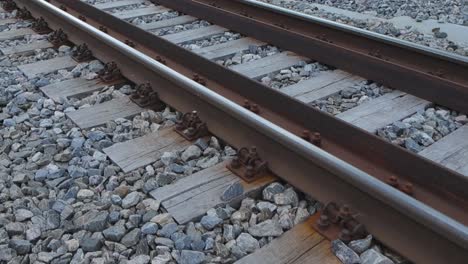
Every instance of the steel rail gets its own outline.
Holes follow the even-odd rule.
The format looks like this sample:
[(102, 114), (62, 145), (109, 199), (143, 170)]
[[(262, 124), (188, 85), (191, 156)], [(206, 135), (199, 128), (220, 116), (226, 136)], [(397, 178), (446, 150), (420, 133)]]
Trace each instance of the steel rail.
[(207, 87), (241, 105), (245, 98), (256, 103), (260, 106), (262, 116), (294, 133), (300, 134), (303, 130), (318, 131), (322, 134), (322, 148), (328, 152), (348, 162), (385, 182), (391, 176), (397, 176), (401, 182), (409, 181), (413, 183), (415, 197), (419, 200), (464, 224), (468, 224), (468, 192), (468, 179), (464, 176), (394, 145), (349, 124), (321, 112), (277, 91), (263, 85), (256, 81), (234, 72), (216, 63), (199, 56), (163, 39), (80, 1), (55, 0), (51, 2), (63, 7), (68, 7), (69, 11), (79, 17), (86, 13), (87, 21), (97, 27), (105, 27), (109, 34), (123, 41), (130, 40), (135, 43), (136, 48), (155, 58), (162, 57), (170, 67), (187, 76), (199, 75), (206, 80)]
[[(93, 50), (96, 57), (104, 61), (114, 60), (119, 64), (124, 75), (135, 82), (149, 81), (159, 92), (163, 100), (181, 111), (198, 110), (203, 119), (207, 121), (210, 130), (234, 146), (257, 145), (262, 156), (271, 162), (271, 168), (275, 173), (303, 191), (323, 201), (338, 200), (349, 202), (359, 214), (358, 219), (367, 226), (369, 230), (385, 243), (417, 262), (426, 263), (464, 263), (468, 255), (468, 232), (467, 227), (426, 205), (393, 189), (372, 177), (368, 174), (308, 143), (261, 117), (255, 115), (231, 101), (161, 64), (142, 53), (125, 45), (121, 42), (42, 0), (15, 0), (19, 5), (27, 8), (36, 16), (43, 16), (52, 28), (63, 28), (69, 35), (70, 40), (76, 43), (86, 42)], [(412, 234), (408, 237), (402, 237), (397, 234)], [(426, 251), (433, 247), (438, 250)]]
[(405, 41), (393, 39), (363, 30), (292, 11), (269, 4), (251, 0), (150, 0), (157, 3), (187, 14), (204, 19), (213, 23), (272, 44), (318, 61), (400, 90), (464, 113), (468, 113), (468, 58), (446, 52), (438, 51)]

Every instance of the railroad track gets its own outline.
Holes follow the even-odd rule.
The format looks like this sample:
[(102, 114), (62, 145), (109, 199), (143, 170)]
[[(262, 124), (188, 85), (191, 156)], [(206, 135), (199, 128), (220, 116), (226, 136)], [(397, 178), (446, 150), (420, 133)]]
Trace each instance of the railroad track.
[[(80, 2), (50, 1), (73, 15), (75, 19), (41, 1), (15, 1), (18, 5), (27, 7), (35, 17), (44, 17), (48, 27), (55, 29), (62, 28), (69, 40), (77, 44), (86, 42), (96, 58), (106, 62), (115, 61), (123, 75), (133, 83), (150, 83), (157, 91), (161, 100), (182, 112), (190, 113), (195, 110), (211, 132), (237, 148), (255, 145), (261, 158), (266, 161), (274, 174), (261, 177), (250, 184), (241, 180), (245, 194), (261, 189), (279, 176), (294, 186), (333, 207), (332, 201), (348, 204), (358, 220), (382, 242), (418, 263), (440, 263), (449, 259), (451, 263), (462, 263), (466, 256), (466, 144), (466, 126), (461, 127), (416, 155), (388, 143), (374, 135), (379, 129), (404, 119), (428, 107), (432, 101), (466, 113), (466, 75), (466, 59), (422, 49), (371, 36), (362, 36), (337, 26), (311, 39), (309, 30), (297, 24), (313, 25), (322, 31), (327, 25), (295, 17), (283, 10), (273, 12), (253, 1), (220, 1), (213, 6), (201, 1), (158, 1), (165, 6), (139, 5), (146, 1), (127, 1), (123, 0), (90, 6)], [(336, 261), (329, 253), (330, 243), (311, 229), (311, 224), (326, 236), (335, 237), (337, 231), (333, 228), (318, 228), (316, 219), (295, 227), (284, 236), (239, 262), (276, 261), (275, 257), (286, 259), (302, 255), (296, 262)], [(203, 186), (209, 188), (212, 178), (200, 180), (202, 174), (222, 178), (224, 189), (236, 178), (223, 163), (207, 169), (151, 194), (181, 225), (201, 216), (212, 206), (228, 203), (219, 200), (219, 189), (194, 199), (195, 204), (212, 201), (188, 213), (178, 199)], [(157, 161), (166, 149), (182, 149), (191, 143), (171, 130), (165, 130), (105, 148), (104, 153), (126, 173)], [(383, 90), (383, 95), (336, 115), (337, 120), (312, 108), (320, 102), (366, 81), (372, 79), (401, 90)], [(68, 113), (68, 117), (83, 130), (101, 126), (112, 120), (136, 115), (143, 111), (142, 107), (124, 97)], [(104, 87), (101, 81), (72, 80), (43, 87), (42, 91), (53, 100), (91, 93)], [(29, 78), (76, 66), (77, 62), (66, 56), (17, 67)], [(15, 54), (50, 47), (50, 42), (32, 43), (3, 50), (3, 54)], [(27, 29), (20, 29), (0, 35), (5, 40), (33, 33)], [(155, 21), (136, 26), (122, 20), (137, 22), (143, 17), (152, 17)], [(287, 76), (288, 82), (279, 82), (267, 76), (295, 75), (296, 80)], [(319, 239), (315, 242), (305, 240), (297, 245), (288, 243), (299, 240), (300, 234), (309, 234), (308, 239)], [(315, 53), (320, 49), (341, 54), (341, 58)], [(436, 243), (441, 251), (428, 252), (423, 249)], [(327, 152), (322, 151), (290, 133), (304, 137)], [(364, 40), (367, 54), (363, 54), (356, 42)], [(253, 50), (256, 56), (239, 57), (239, 53)], [(117, 75), (110, 74), (113, 84), (121, 82)], [(399, 232), (409, 232), (412, 237), (394, 236)], [(306, 57), (340, 68), (317, 64)], [(108, 34), (87, 26), (76, 17)], [(353, 45), (339, 46), (343, 41), (348, 41)], [(280, 91), (274, 91), (263, 84), (271, 85)], [(158, 14), (171, 14), (163, 20)], [(160, 64), (165, 64), (178, 72), (171, 71)], [(422, 156), (443, 164), (431, 163)], [(409, 57), (403, 57), (396, 52), (403, 52)], [(415, 63), (419, 58), (427, 64)], [(339, 38), (336, 32), (348, 35)], [(109, 72), (116, 71), (109, 63)], [(426, 90), (416, 88), (425, 84)], [(156, 98), (152, 104), (161, 104)], [(181, 13), (171, 12), (170, 7)], [(272, 37), (278, 33), (282, 38)], [(266, 44), (278, 45), (281, 49)]]

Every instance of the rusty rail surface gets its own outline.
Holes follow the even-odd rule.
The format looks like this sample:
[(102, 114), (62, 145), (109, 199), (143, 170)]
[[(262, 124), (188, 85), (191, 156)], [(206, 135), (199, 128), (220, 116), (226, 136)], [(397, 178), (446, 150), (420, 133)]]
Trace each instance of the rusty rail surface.
[[(41, 0), (15, 0), (21, 7), (26, 7), (37, 17), (44, 17), (53, 29), (62, 28), (76, 44), (87, 43), (97, 58), (105, 62), (116, 61), (125, 77), (136, 83), (149, 82), (158, 92), (162, 100), (184, 113), (196, 109), (211, 131), (236, 147), (257, 145), (259, 152), (271, 165), (272, 171), (301, 190), (326, 203), (330, 201), (343, 201), (350, 204), (353, 210), (359, 213), (358, 219), (373, 233), (386, 244), (413, 260), (424, 263), (438, 263), (449, 260), (453, 263), (463, 263), (468, 254), (467, 207), (466, 180), (463, 176), (384, 141), (375, 136), (336, 119), (190, 52), (80, 1), (53, 0), (49, 1), (58, 6), (66, 7), (68, 13), (86, 20), (86, 24)], [(415, 184), (414, 199), (375, 179), (383, 180), (396, 175)], [(323, 152), (289, 133), (299, 134), (304, 129), (321, 132)], [(234, 107), (232, 101), (241, 105), (246, 98), (258, 104), (261, 109), (261, 117)], [(195, 74), (204, 79), (208, 89), (186, 78), (193, 78)], [(150, 59), (146, 56), (157, 58), (176, 72)], [(89, 25), (106, 30), (108, 35), (90, 29)], [(428, 252), (424, 249), (436, 246), (440, 249), (436, 252)], [(223, 106), (212, 98), (225, 97)], [(126, 40), (134, 44), (135, 50), (123, 44)], [(410, 234), (412, 237), (402, 237), (394, 234)], [(289, 131), (282, 130), (272, 123), (282, 126)], [(330, 165), (329, 160), (337, 162)], [(346, 164), (341, 159), (353, 165)]]
[(304, 56), (383, 84), (389, 87), (403, 91), (435, 103), (463, 112), (468, 114), (468, 59), (462, 56), (434, 49), (333, 22), (303, 14), (253, 0), (151, 0), (152, 2), (160, 4), (255, 38), (295, 52)]

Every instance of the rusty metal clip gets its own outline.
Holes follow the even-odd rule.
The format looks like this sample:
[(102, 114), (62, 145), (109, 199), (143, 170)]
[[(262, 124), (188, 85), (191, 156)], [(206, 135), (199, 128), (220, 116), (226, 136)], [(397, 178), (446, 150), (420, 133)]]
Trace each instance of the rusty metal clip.
[(78, 18), (83, 21), (86, 22), (87, 20), (85, 16), (81, 15), (79, 15)]
[(133, 48), (136, 46), (134, 42), (130, 40), (126, 39), (124, 42), (125, 44)]
[(2, 7), (5, 11), (10, 12), (16, 9), (17, 9), (17, 7), (16, 3), (12, 0), (7, 0), (2, 2)]
[(165, 65), (167, 65), (167, 63), (165, 59), (164, 59), (160, 56), (156, 56), (156, 61), (157, 61)]
[(393, 187), (396, 188), (398, 188), (399, 184), (398, 178), (397, 177), (393, 175), (393, 176), (388, 177), (387, 181), (387, 185), (388, 184)]
[(16, 16), (17, 18), (25, 20), (28, 20), (33, 18), (29, 10), (26, 7), (18, 9)]
[(165, 104), (161, 101), (157, 92), (153, 89), (149, 83), (145, 83), (138, 85), (136, 88), (136, 92), (130, 96), (131, 100), (141, 107), (145, 108), (149, 108), (155, 111), (160, 111), (164, 109), (165, 108)]
[(256, 114), (260, 114), (260, 107), (256, 104), (251, 104), (248, 100), (244, 100), (243, 107), (251, 111)]
[(227, 168), (240, 177), (246, 181), (251, 182), (259, 178), (264, 177), (268, 170), (268, 163), (262, 160), (259, 155), (255, 146), (248, 148), (244, 147), (239, 150), (236, 157), (227, 166)]
[(72, 52), (72, 57), (75, 61), (80, 62), (88, 61), (94, 58), (93, 57), (91, 50), (90, 51), (86, 43), (83, 43), (75, 48)]
[(355, 217), (352, 213), (350, 207), (344, 204), (340, 206), (334, 202), (330, 202), (325, 206), (321, 212), (320, 217), (316, 220), (316, 225), (321, 233), (331, 239), (335, 239), (337, 235), (339, 239), (346, 243), (352, 240), (364, 238), (368, 234), (366, 229), (363, 224), (359, 223)]
[(39, 17), (41, 18), (34, 20), (32, 24), (32, 28), (36, 33), (41, 34), (47, 34), (51, 32), (52, 30), (48, 27), (48, 23), (45, 21), (43, 17)]
[(67, 7), (64, 5), (60, 5), (60, 7), (59, 8), (64, 11), (67, 12)]
[(219, 7), (217, 8), (221, 7), (214, 1), (212, 2), (211, 2), (208, 4), (214, 7)]
[(108, 32), (107, 28), (103, 26), (99, 26), (99, 30), (105, 33), (109, 33)]
[(444, 70), (440, 69), (438, 69), (434, 72), (431, 71), (427, 73), (429, 73), (429, 74), (442, 78), (446, 75), (445, 74)]
[(196, 82), (204, 86), (206, 86), (206, 80), (198, 75), (199, 74), (194, 74), (193, 78), (192, 79)]
[(303, 130), (301, 135), (299, 136), (303, 139), (309, 142), (310, 142), (318, 147), (321, 147), (322, 144), (321, 135), (319, 132), (315, 132), (311, 135), (310, 131), (308, 130)]
[(324, 41), (328, 43), (333, 43), (332, 41), (327, 38), (325, 34), (322, 34), (315, 37), (318, 39)]
[(381, 53), (381, 50), (377, 48), (373, 49), (368, 53), (371, 56), (381, 59), (383, 59), (383, 57)]
[(247, 13), (249, 12), (246, 11), (240, 11), (239, 14), (245, 17), (249, 18), (253, 18), (253, 16)]
[(414, 195), (414, 188), (412, 183), (408, 182), (404, 183), (406, 184), (401, 184), (396, 176), (393, 175), (387, 178), (386, 183), (395, 188), (406, 194), (411, 196)]
[(285, 24), (281, 23), (275, 23), (273, 24), (279, 27), (287, 30), (288, 29), (289, 29)]
[(414, 191), (413, 184), (408, 182), (406, 183), (400, 187), (400, 190), (406, 194), (411, 196), (414, 195)]
[(206, 123), (202, 121), (198, 115), (198, 111), (193, 111), (184, 114), (181, 119), (176, 123), (175, 131), (187, 140), (192, 141), (201, 137), (208, 135), (208, 129)]
[(98, 72), (99, 78), (104, 82), (110, 82), (118, 80), (123, 78), (121, 74), (120, 70), (115, 62), (110, 62), (105, 64), (103, 69)]
[(66, 33), (61, 29), (58, 29), (48, 36), (48, 40), (53, 44), (53, 46), (57, 48), (63, 45), (68, 43), (68, 37)]

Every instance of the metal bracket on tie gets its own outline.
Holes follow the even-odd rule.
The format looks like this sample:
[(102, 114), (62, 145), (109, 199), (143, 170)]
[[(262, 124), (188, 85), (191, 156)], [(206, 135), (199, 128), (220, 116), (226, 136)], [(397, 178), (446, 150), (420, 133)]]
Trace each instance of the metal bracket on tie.
[(386, 181), (386, 183), (395, 188), (410, 196), (414, 196), (414, 188), (412, 183), (408, 182), (403, 183), (403, 182), (396, 177), (397, 176), (391, 175), (393, 176), (388, 177)]
[(16, 9), (17, 9), (17, 7), (16, 3), (12, 0), (7, 0), (2, 2), (2, 7), (5, 11), (10, 12)]
[(181, 119), (177, 124), (175, 128), (175, 131), (187, 140), (192, 141), (204, 136), (208, 135), (208, 129), (206, 123), (202, 121), (198, 115), (197, 111), (192, 111), (183, 115)]
[(34, 20), (32, 24), (32, 28), (36, 33), (41, 34), (47, 34), (51, 32), (52, 30), (48, 27), (48, 23), (45, 21), (43, 17), (39, 17), (41, 18)]
[(83, 43), (75, 48), (72, 52), (72, 57), (75, 61), (80, 62), (88, 61), (93, 59), (93, 56), (91, 51), (88, 47), (87, 44)]
[(437, 77), (444, 78), (445, 76), (445, 71), (441, 69), (437, 69), (436, 71), (432, 72), (433, 71), (427, 72), (430, 74)]
[(144, 108), (149, 108), (155, 111), (159, 111), (163, 110), (166, 106), (165, 105), (160, 99), (158, 93), (153, 89), (149, 83), (145, 83), (138, 85), (136, 88), (136, 92), (130, 96), (131, 100), (141, 107)]
[(167, 61), (160, 56), (156, 56), (155, 60), (156, 58), (156, 62), (157, 61), (165, 65), (167, 65)]
[(310, 142), (318, 147), (320, 147), (322, 146), (322, 142), (321, 135), (319, 132), (314, 132), (312, 135), (309, 130), (303, 130), (303, 131), (300, 137), (305, 140)]
[(99, 30), (107, 34), (108, 33), (108, 29), (107, 28), (103, 26), (99, 26)]
[(265, 177), (268, 170), (268, 163), (262, 160), (259, 155), (255, 146), (248, 148), (244, 147), (239, 150), (236, 157), (226, 167), (235, 174), (243, 179), (248, 182), (251, 182), (259, 178)]
[(33, 18), (29, 10), (26, 7), (18, 9), (16, 16), (17, 18), (25, 20), (28, 20)]
[(318, 219), (315, 224), (319, 232), (325, 236), (331, 239), (335, 239), (337, 237), (341, 240), (346, 243), (350, 242), (352, 240), (361, 239), (367, 236), (368, 234), (364, 225), (359, 222), (351, 212), (351, 209), (347, 205), (343, 205), (339, 206), (336, 202), (329, 202), (323, 209), (320, 213), (320, 217)]
[(123, 78), (121, 74), (120, 70), (115, 62), (110, 62), (105, 64), (103, 69), (98, 72), (99, 78), (104, 82), (110, 82), (118, 80)]
[(55, 31), (50, 35), (48, 36), (48, 40), (52, 43), (55, 48), (57, 48), (68, 43), (68, 37), (66, 33), (61, 29), (59, 29)]
[(371, 56), (381, 59), (383, 59), (383, 57), (381, 53), (381, 50), (379, 48), (375, 48), (371, 50), (368, 54)]
[(199, 74), (194, 74), (193, 78), (192, 79), (196, 82), (204, 86), (206, 86), (206, 80), (198, 75)]
[(260, 108), (257, 104), (253, 103), (252, 103), (248, 100), (244, 100), (243, 107), (249, 110), (258, 115), (260, 114)]

